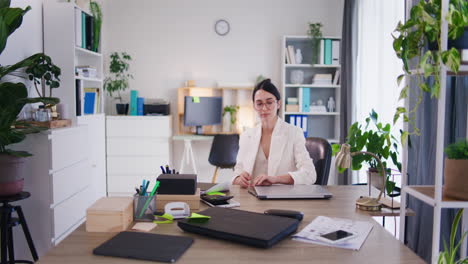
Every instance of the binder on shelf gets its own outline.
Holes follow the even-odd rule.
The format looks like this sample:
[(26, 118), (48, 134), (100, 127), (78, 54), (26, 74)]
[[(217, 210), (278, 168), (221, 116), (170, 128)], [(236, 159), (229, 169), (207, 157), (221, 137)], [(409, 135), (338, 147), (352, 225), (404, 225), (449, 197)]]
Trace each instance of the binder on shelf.
[(137, 103), (138, 91), (134, 90), (131, 90), (130, 95), (130, 115), (132, 116), (136, 116), (137, 114)]
[(81, 48), (86, 48), (86, 14), (83, 12), (81, 12), (81, 31), (82, 35)]
[(81, 82), (80, 80), (76, 80), (75, 85), (75, 93), (76, 111), (76, 116), (81, 116)]
[(333, 85), (338, 85), (340, 77), (340, 71), (341, 70), (337, 69), (334, 76), (333, 81)]
[(325, 39), (324, 42), (324, 64), (329, 65), (333, 64), (332, 63), (332, 40), (330, 39)]
[(82, 15), (82, 11), (77, 8), (76, 7), (74, 11), (75, 15), (75, 45), (79, 47), (83, 46), (82, 45)]
[(84, 114), (94, 114), (96, 97), (96, 92), (86, 92), (85, 90), (84, 95)]
[(332, 58), (332, 65), (339, 65), (340, 63), (340, 41), (338, 40), (332, 40), (332, 54), (331, 52)]
[(94, 37), (94, 19), (92, 16), (88, 15), (86, 15), (86, 45), (86, 49), (91, 50), (93, 49)]
[(324, 43), (324, 39), (321, 39), (320, 44), (320, 51), (319, 62), (317, 63), (321, 64), (324, 64), (324, 48), (325, 44)]
[(308, 119), (307, 115), (302, 115), (301, 120), (301, 128), (303, 129), (304, 135), (307, 139), (308, 133)]
[(137, 115), (141, 116), (144, 115), (144, 98), (142, 97), (138, 97), (137, 100)]
[(310, 108), (311, 92), (309, 87), (308, 87), (299, 88), (302, 90), (302, 109), (299, 110), (302, 112), (306, 112), (306, 113), (310, 112)]
[(299, 111), (302, 111), (303, 107), (303, 90), (302, 88), (298, 88), (298, 97)]

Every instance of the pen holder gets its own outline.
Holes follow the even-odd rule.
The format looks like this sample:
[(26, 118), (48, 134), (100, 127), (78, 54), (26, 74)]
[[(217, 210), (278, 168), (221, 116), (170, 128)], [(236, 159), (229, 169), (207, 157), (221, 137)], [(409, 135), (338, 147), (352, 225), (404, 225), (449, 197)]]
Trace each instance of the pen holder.
[(134, 221), (153, 221), (154, 219), (154, 214), (156, 206), (155, 201), (155, 196), (146, 196), (134, 195), (133, 199), (134, 205), (133, 217)]

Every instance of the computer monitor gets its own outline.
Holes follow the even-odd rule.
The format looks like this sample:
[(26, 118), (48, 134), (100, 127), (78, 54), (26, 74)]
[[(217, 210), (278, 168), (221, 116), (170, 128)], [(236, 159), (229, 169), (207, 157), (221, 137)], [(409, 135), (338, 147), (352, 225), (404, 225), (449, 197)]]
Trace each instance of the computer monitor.
[(207, 125), (216, 125), (221, 124), (222, 120), (222, 97), (199, 97), (185, 96), (184, 105), (184, 126), (196, 126), (196, 134), (202, 134), (202, 126)]

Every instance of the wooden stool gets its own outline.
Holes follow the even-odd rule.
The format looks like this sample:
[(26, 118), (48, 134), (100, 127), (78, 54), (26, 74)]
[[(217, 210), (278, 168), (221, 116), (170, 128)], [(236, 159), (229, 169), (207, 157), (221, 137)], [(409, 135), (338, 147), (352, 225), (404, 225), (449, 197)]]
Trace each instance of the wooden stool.
[[(10, 203), (22, 200), (30, 197), (30, 192), (22, 192), (15, 195), (7, 196), (0, 196), (0, 203), (4, 204), (0, 208), (0, 221), (1, 243), (1, 264), (26, 263), (33, 263), (38, 260), (38, 256), (21, 208), (21, 206), (13, 206), (8, 203)], [(13, 235), (12, 228), (19, 224), (21, 225), (34, 261), (22, 260), (15, 260), (14, 253)], [(13, 212), (17, 213), (18, 217), (12, 217)], [(9, 257), (9, 261), (7, 260), (7, 256)]]

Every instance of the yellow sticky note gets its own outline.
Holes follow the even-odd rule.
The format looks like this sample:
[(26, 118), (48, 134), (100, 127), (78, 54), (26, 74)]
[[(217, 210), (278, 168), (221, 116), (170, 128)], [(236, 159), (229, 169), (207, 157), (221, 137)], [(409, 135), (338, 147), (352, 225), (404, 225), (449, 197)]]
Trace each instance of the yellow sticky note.
[(205, 194), (210, 195), (219, 195), (223, 196), (227, 195), (221, 192), (210, 192)]
[(192, 213), (190, 217), (187, 218), (192, 219), (210, 219), (211, 217), (212, 216), (208, 216), (195, 213)]
[(195, 96), (193, 97), (192, 98), (193, 102), (196, 103), (200, 103), (200, 97)]

